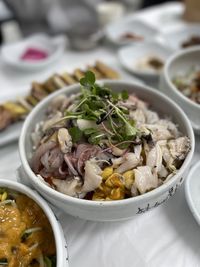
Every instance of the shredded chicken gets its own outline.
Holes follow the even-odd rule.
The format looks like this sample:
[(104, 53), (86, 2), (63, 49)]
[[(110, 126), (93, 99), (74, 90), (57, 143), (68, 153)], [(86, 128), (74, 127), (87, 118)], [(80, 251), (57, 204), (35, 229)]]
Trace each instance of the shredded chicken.
[(142, 166), (135, 169), (135, 185), (136, 187), (139, 191), (142, 194), (157, 187), (158, 185), (158, 178), (154, 175), (152, 174), (151, 169), (149, 166)]

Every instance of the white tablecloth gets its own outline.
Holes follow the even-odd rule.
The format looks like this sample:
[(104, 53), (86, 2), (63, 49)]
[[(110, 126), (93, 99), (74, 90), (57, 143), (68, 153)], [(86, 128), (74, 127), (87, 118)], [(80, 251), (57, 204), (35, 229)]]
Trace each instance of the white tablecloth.
[[(57, 214), (60, 220), (65, 233), (68, 245), (69, 259), (70, 267), (78, 267), (82, 266), (93, 267), (172, 267), (196, 267), (200, 266), (200, 229), (189, 211), (184, 195), (184, 187), (183, 185), (171, 199), (161, 206), (151, 211), (127, 221), (120, 222), (104, 223), (91, 222), (78, 219), (57, 211)], [(97, 58), (107, 61), (115, 61), (114, 51), (107, 50), (104, 48), (98, 48), (91, 52), (78, 53), (68, 51), (62, 59), (49, 69), (40, 73), (28, 74), (16, 73), (3, 66), (3, 64), (0, 65), (0, 97), (3, 98), (19, 93), (24, 93), (33, 79), (42, 80), (50, 74), (64, 70), (71, 70), (75, 67), (81, 64), (91, 62)], [(181, 14), (182, 6), (178, 4), (169, 4), (164, 6), (145, 11), (145, 13), (138, 15), (145, 19), (149, 19), (152, 24), (159, 26), (159, 30), (168, 21), (181, 23), (177, 14)], [(17, 148), (17, 142), (0, 148), (0, 178), (15, 179), (15, 170), (20, 164)], [(195, 157), (193, 163), (199, 159), (200, 153), (200, 139), (198, 136)]]

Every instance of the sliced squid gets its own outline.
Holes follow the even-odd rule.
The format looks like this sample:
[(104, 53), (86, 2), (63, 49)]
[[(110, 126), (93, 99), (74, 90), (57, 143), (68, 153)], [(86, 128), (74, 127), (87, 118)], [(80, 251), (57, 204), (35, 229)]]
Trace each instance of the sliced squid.
[(179, 137), (180, 134), (177, 127), (172, 121), (166, 119), (162, 119), (157, 122), (158, 124), (166, 127), (166, 129), (170, 131), (170, 132), (173, 136), (175, 138)]
[(72, 145), (72, 139), (67, 129), (65, 128), (61, 128), (58, 130), (58, 134), (57, 136), (60, 149), (64, 154), (71, 152), (72, 147), (73, 143)]
[(73, 178), (75, 179), (69, 180), (64, 180), (56, 179), (52, 179), (52, 181), (57, 190), (58, 191), (66, 195), (74, 197), (78, 197), (79, 195), (82, 184), (80, 178), (78, 177)]
[(167, 177), (169, 173), (166, 167), (162, 164), (160, 170), (158, 172), (158, 176), (161, 178), (166, 178)]
[(65, 121), (60, 121), (60, 120), (63, 116), (61, 112), (59, 111), (57, 111), (52, 117), (44, 121), (42, 128), (43, 133), (44, 132), (51, 128), (56, 126), (59, 127), (57, 126), (62, 127), (64, 122)]
[(173, 158), (179, 160), (183, 160), (186, 156), (190, 149), (190, 141), (188, 137), (180, 137), (174, 140), (170, 140), (168, 143), (168, 146), (171, 154)]
[(86, 193), (95, 190), (100, 185), (102, 181), (102, 176), (101, 178), (102, 171), (100, 167), (97, 164), (95, 160), (87, 160), (85, 164), (85, 168), (84, 183), (81, 191)]
[(135, 185), (138, 190), (141, 194), (145, 194), (144, 193), (157, 187), (158, 185), (158, 180), (157, 176), (153, 175), (151, 169), (151, 167), (147, 166), (139, 166), (141, 167), (136, 167), (138, 168), (134, 170), (135, 174)]
[(125, 154), (122, 158), (122, 161), (120, 166), (117, 168), (116, 172), (121, 174), (122, 173), (123, 173), (134, 168), (139, 165), (140, 161), (140, 157), (134, 153), (129, 153)]
[(151, 167), (152, 170), (157, 173), (161, 170), (162, 164), (162, 151), (159, 145), (160, 144), (156, 144), (149, 152), (147, 155), (146, 161), (146, 165), (150, 167)]
[(159, 117), (157, 113), (153, 111), (146, 109), (144, 112), (146, 119), (146, 123), (149, 124), (153, 124), (158, 122), (159, 121)]
[(137, 109), (133, 111), (130, 111), (130, 115), (129, 115), (131, 119), (135, 120), (137, 125), (138, 125), (142, 124), (146, 122), (146, 118), (145, 115), (144, 110), (140, 109)]

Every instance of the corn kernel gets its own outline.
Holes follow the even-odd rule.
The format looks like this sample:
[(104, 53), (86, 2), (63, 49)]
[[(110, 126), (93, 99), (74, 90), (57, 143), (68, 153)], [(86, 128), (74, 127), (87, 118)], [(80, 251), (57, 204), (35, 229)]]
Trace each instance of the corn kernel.
[(109, 176), (113, 174), (113, 167), (107, 167), (103, 170), (102, 175), (103, 180), (106, 180)]
[(123, 190), (120, 188), (115, 188), (113, 189), (112, 190), (110, 196), (111, 199), (113, 200), (117, 200), (124, 199), (125, 195), (124, 190)]
[(100, 189), (100, 187), (96, 189), (95, 192), (97, 194), (99, 195), (97, 196), (105, 197), (105, 191), (104, 193), (102, 186)]
[(113, 188), (114, 187), (124, 187), (124, 185), (121, 179), (122, 176), (119, 174), (115, 173), (113, 174), (108, 178), (107, 179), (105, 182), (105, 184), (109, 187)]
[(105, 197), (103, 197), (97, 193), (95, 192), (93, 195), (92, 200), (97, 201), (101, 201), (105, 200)]
[(4, 192), (1, 196), (1, 201), (2, 201), (6, 200), (8, 195), (7, 196), (7, 192)]
[(99, 186), (100, 191), (101, 189), (101, 194), (105, 195), (106, 196), (110, 194), (112, 189), (103, 183)]
[(105, 199), (106, 201), (110, 201), (113, 200), (109, 197), (106, 197)]
[(126, 171), (123, 175), (123, 176), (125, 180), (125, 186), (127, 189), (131, 189), (132, 185), (134, 182), (135, 177), (134, 172), (133, 170), (128, 170), (130, 171)]

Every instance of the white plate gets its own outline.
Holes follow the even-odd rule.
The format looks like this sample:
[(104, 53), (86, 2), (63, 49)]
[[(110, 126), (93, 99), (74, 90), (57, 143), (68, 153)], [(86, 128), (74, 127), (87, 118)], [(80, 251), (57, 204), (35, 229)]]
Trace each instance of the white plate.
[[(56, 61), (63, 53), (64, 52), (67, 40), (65, 36), (59, 36), (52, 38), (45, 34), (36, 34), (21, 41), (11, 44), (4, 45), (1, 50), (1, 55), (4, 62), (13, 67), (21, 69), (25, 71), (31, 71), (40, 70), (40, 69), (48, 66), (52, 63)], [(21, 55), (25, 52), (27, 48), (38, 48), (48, 52), (48, 57), (44, 59), (36, 61), (23, 61), (20, 59)]]
[(173, 26), (164, 33), (160, 35), (159, 36), (159, 37), (163, 42), (169, 46), (174, 50), (178, 50), (183, 49), (181, 45), (184, 42), (191, 38), (193, 36), (199, 36), (200, 38), (200, 24), (191, 24), (186, 25), (182, 25), (174, 28)]
[(190, 209), (194, 217), (200, 226), (200, 162), (199, 162), (195, 164), (191, 169), (185, 183), (185, 193), (187, 202)]
[(160, 73), (153, 70), (147, 69), (138, 69), (137, 64), (142, 60), (149, 57), (157, 57), (163, 61), (164, 63), (168, 57), (172, 54), (172, 50), (164, 45), (157, 42), (151, 42), (144, 42), (143, 44), (139, 45), (133, 45), (121, 48), (118, 52), (118, 54), (119, 60), (123, 67), (127, 69), (130, 72), (143, 78), (158, 78), (160, 74)]
[[(149, 25), (137, 19), (129, 18), (131, 19), (123, 19), (115, 23), (113, 23), (107, 26), (105, 30), (106, 37), (113, 43), (117, 45), (124, 45), (136, 43), (141, 43), (145, 41), (153, 39), (154, 37), (158, 32), (156, 29)], [(140, 41), (128, 40), (123, 40), (122, 41), (121, 36), (126, 33), (130, 33), (135, 34), (144, 38), (145, 39)]]

